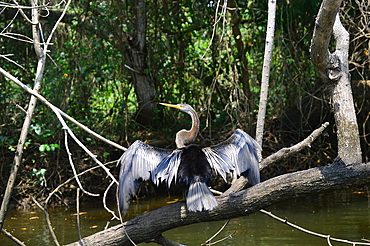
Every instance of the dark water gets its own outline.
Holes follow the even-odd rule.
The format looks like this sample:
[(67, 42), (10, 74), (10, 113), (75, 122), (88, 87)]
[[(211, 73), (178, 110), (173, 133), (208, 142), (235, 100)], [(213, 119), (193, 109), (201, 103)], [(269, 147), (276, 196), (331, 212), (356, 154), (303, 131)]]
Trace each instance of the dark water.
[[(287, 200), (265, 209), (304, 228), (323, 234), (344, 239), (363, 242), (363, 238), (370, 239), (370, 202), (367, 187), (354, 190), (350, 189)], [(306, 234), (273, 219), (263, 213), (256, 213), (249, 216), (232, 219), (227, 226), (213, 241), (218, 240), (234, 232), (231, 239), (226, 240), (216, 245), (285, 245), (327, 245), (326, 239), (322, 239)], [(28, 245), (53, 245), (49, 232), (45, 223), (43, 213), (37, 209), (25, 210), (27, 211), (12, 210), (8, 212), (4, 227), (8, 231)], [(225, 221), (195, 224), (167, 231), (164, 235), (174, 241), (187, 245), (199, 245), (203, 243), (222, 227)], [(54, 207), (49, 209), (50, 216), (57, 238), (62, 245), (78, 240), (78, 235), (75, 208)], [(112, 215), (105, 211), (101, 203), (81, 204), (80, 211), (85, 212), (80, 216), (81, 222), (82, 236), (87, 236), (102, 230), (109, 222), (109, 227), (117, 224), (117, 221), (110, 221)], [(174, 201), (174, 198), (154, 198), (142, 199), (137, 203), (133, 203), (128, 217), (152, 210), (167, 203)], [(2, 234), (0, 235), (0, 245), (17, 245)], [(332, 243), (332, 245), (346, 245), (341, 243)], [(157, 245), (155, 244), (141, 244), (145, 245)]]

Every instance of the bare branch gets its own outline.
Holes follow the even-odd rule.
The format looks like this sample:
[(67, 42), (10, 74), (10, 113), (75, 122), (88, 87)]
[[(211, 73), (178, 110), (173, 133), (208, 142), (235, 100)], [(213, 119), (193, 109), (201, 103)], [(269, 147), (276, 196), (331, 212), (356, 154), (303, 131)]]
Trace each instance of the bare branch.
[[(27, 113), (24, 120), (17, 146), (10, 175), (7, 184), (0, 211), (0, 229), (4, 228), (3, 227), (8, 205), (10, 198), (15, 182), (18, 170), (22, 162), (22, 156), (24, 148), (24, 145), (26, 141), (34, 110), (36, 106), (37, 98), (32, 95), (29, 101)], [(36, 30), (34, 25), (32, 27), (33, 39), (35, 43), (34, 48), (38, 56), (38, 61), (36, 73), (34, 83), (34, 90), (37, 94), (40, 89), (45, 66), (45, 61), (46, 56), (40, 53), (41, 51), (38, 44), (40, 39), (39, 34)], [(35, 22), (39, 18), (38, 14), (37, 9), (32, 9), (32, 21)], [(33, 5), (37, 1), (31, 1)]]
[(108, 208), (107, 203), (106, 205), (106, 200), (108, 192), (114, 183), (115, 185), (115, 183), (113, 180), (106, 189), (103, 196), (103, 205), (106, 210), (110, 213), (112, 214), (114, 219), (120, 220), (121, 219), (117, 216), (116, 215), (114, 211)]
[(82, 191), (88, 195), (93, 196), (99, 196), (99, 194), (94, 194), (89, 192), (84, 189), (77, 175), (77, 172), (74, 165), (71, 152), (70, 153), (68, 142), (68, 133), (67, 129), (63, 129), (65, 130), (65, 146), (68, 156), (69, 162), (71, 166), (74, 176), (78, 185)]
[(9, 3), (5, 4), (2, 2), (1, 4), (0, 2), (0, 7), (12, 8), (19, 9), (28, 9), (43, 8), (47, 7), (49, 5), (45, 5), (31, 6), (23, 6), (16, 4), (11, 4)]
[(51, 223), (48, 212), (47, 211), (46, 206), (45, 208), (40, 205), (36, 200), (34, 197), (31, 197), (33, 201), (39, 208), (44, 213), (46, 222), (50, 233), (52, 237), (55, 244), (55, 245), (59, 246), (60, 245), (55, 234), (52, 226)]
[(328, 239), (327, 240), (327, 243), (331, 246), (330, 241), (334, 241), (344, 243), (355, 245), (370, 245), (370, 243), (354, 242), (347, 240), (342, 239), (334, 238), (329, 235), (325, 235), (318, 233), (312, 231), (299, 226), (288, 221), (287, 219), (283, 219), (275, 215), (268, 211), (261, 209), (260, 212), (269, 216), (276, 220), (277, 220), (294, 228), (308, 234), (319, 237)]
[[(83, 238), (81, 241), (87, 245), (91, 246), (104, 244), (109, 245), (130, 245), (130, 242), (126, 235), (130, 236), (131, 240), (137, 244), (141, 242), (150, 242), (158, 235), (173, 228), (200, 222), (223, 220), (247, 215), (258, 211), (262, 208), (273, 204), (288, 198), (307, 194), (327, 191), (346, 187), (350, 184), (364, 184), (370, 182), (370, 164), (365, 164), (343, 165), (334, 163), (328, 166), (310, 169), (287, 174), (272, 178), (240, 192), (227, 196), (223, 196), (217, 197), (218, 206), (212, 211), (194, 212), (187, 211), (185, 203), (182, 201), (177, 202), (138, 216), (131, 220), (105, 230), (88, 237)], [(69, 244), (69, 246), (78, 246), (80, 242)]]
[(16, 243), (18, 245), (22, 246), (26, 246), (25, 244), (18, 239), (8, 232), (6, 230), (2, 229), (1, 232), (6, 236)]
[(112, 141), (107, 139), (100, 135), (96, 133), (73, 118), (52, 104), (46, 99), (42, 96), (33, 90), (16, 78), (10, 74), (0, 67), (0, 71), (3, 75), (9, 79), (14, 82), (23, 89), (30, 94), (36, 97), (42, 102), (50, 108), (52, 108), (52, 107), (56, 110), (64, 117), (79, 127), (95, 137), (115, 147), (124, 151), (128, 149)]
[(311, 147), (311, 143), (328, 127), (329, 123), (327, 122), (323, 124), (322, 123), (321, 127), (313, 131), (309, 136), (299, 143), (292, 146), (288, 148), (283, 148), (281, 149), (277, 152), (267, 157), (260, 162), (260, 168), (262, 169), (269, 165), (270, 164), (282, 158), (286, 157), (303, 149), (307, 147)]
[(226, 239), (231, 237), (231, 235), (235, 233), (235, 230), (232, 234), (228, 235), (222, 239), (212, 243), (210, 242), (218, 235), (219, 235), (228, 224), (230, 220), (231, 219), (227, 220), (224, 224), (212, 237), (207, 240), (206, 241), (204, 244), (200, 244), (203, 245), (208, 246), (216, 244), (222, 241), (226, 240)]
[(79, 205), (80, 190), (81, 189), (77, 188), (76, 202), (77, 202), (76, 206), (77, 214), (77, 225), (79, 240), (83, 239), (82, 238), (81, 233), (80, 218), (80, 203)]

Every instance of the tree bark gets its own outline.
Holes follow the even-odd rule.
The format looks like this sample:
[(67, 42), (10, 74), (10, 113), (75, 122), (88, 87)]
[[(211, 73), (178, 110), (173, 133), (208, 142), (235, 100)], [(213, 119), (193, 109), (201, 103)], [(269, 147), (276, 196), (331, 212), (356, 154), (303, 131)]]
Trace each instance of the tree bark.
[(136, 116), (136, 121), (141, 124), (146, 125), (150, 124), (153, 120), (155, 111), (157, 108), (155, 101), (156, 93), (156, 89), (152, 78), (148, 69), (146, 56), (148, 56), (146, 45), (146, 4), (144, 0), (137, 0), (135, 8), (136, 12), (135, 14), (135, 19), (133, 35), (128, 34), (124, 35), (126, 45), (121, 45), (119, 49), (125, 58), (126, 66), (129, 70), (139, 106)]
[(236, 45), (237, 51), (238, 49), (238, 54), (236, 58), (240, 60), (241, 62), (240, 71), (239, 71), (241, 75), (239, 79), (242, 85), (243, 91), (249, 100), (249, 107), (252, 108), (254, 107), (252, 105), (253, 103), (251, 99), (251, 92), (249, 82), (248, 61), (245, 53), (245, 45), (242, 38), (242, 34), (240, 28), (240, 19), (239, 15), (235, 6), (235, 0), (232, 0), (227, 2), (228, 6), (228, 10), (231, 16), (232, 31), (233, 35)]
[[(270, 66), (271, 61), (272, 57), (274, 37), (275, 24), (276, 8), (276, 0), (269, 0), (268, 7), (268, 21), (267, 28), (265, 49), (262, 75), (261, 84), (260, 98), (256, 129), (256, 140), (258, 144), (262, 147), (265, 120), (267, 103), (268, 91), (269, 84)], [(261, 161), (262, 155), (260, 150), (256, 150), (258, 151), (258, 156)]]
[[(362, 161), (358, 127), (356, 117), (353, 100), (348, 65), (349, 35), (340, 22), (338, 10), (341, 4), (341, 0), (324, 0), (320, 8), (316, 21), (311, 46), (311, 58), (319, 78), (325, 83), (329, 93), (331, 107), (334, 113), (337, 130), (338, 146), (338, 156), (345, 164), (358, 163)], [(336, 43), (335, 52), (330, 53), (329, 48), (330, 39), (332, 32)]]
[(163, 207), (151, 212), (144, 214), (124, 223), (84, 238), (79, 242), (69, 244), (69, 246), (86, 245), (132, 245), (127, 236), (127, 235), (137, 244), (143, 242), (151, 242), (164, 232), (173, 228), (200, 222), (223, 220), (247, 215), (258, 211), (261, 209), (285, 199), (307, 194), (321, 192), (348, 187), (349, 184), (364, 184), (370, 181), (370, 164), (364, 164), (344, 165), (339, 162), (323, 167), (315, 168), (283, 175), (273, 178), (252, 187), (246, 190), (226, 196), (217, 197), (218, 205), (213, 211), (193, 212), (186, 211), (186, 206), (183, 201)]
[[(22, 156), (29, 129), (37, 101), (36, 97), (32, 95), (29, 102), (28, 107), (21, 131), (16, 150), (10, 175), (7, 184), (6, 188), (2, 202), (0, 212), (0, 230), (2, 230), (10, 199), (15, 183), (18, 170), (22, 163)], [(32, 27), (33, 43), (36, 55), (38, 60), (34, 86), (34, 91), (36, 92), (40, 91), (42, 79), (45, 67), (46, 57), (46, 51), (41, 45), (42, 42), (40, 38), (39, 22), (39, 18), (40, 14), (39, 9), (35, 8), (31, 11), (32, 15)], [(31, 1), (31, 6), (38, 6), (38, 1)]]

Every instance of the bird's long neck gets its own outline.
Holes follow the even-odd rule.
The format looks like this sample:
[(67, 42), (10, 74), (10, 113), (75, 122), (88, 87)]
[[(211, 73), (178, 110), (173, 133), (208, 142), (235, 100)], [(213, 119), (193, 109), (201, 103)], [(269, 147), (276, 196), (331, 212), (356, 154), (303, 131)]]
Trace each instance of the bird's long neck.
[(199, 130), (199, 118), (196, 112), (194, 111), (188, 113), (191, 117), (192, 121), (192, 126), (190, 130), (186, 130), (184, 129), (179, 131), (176, 135), (176, 139), (175, 141), (177, 148), (183, 148), (187, 145), (193, 142), (196, 138), (198, 134)]

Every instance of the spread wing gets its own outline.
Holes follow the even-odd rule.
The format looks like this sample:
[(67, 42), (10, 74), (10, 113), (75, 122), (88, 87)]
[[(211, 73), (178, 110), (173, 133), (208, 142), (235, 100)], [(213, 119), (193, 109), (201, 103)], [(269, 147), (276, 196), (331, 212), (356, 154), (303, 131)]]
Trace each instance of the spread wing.
[(258, 144), (253, 138), (243, 131), (238, 129), (226, 140), (216, 145), (209, 147), (203, 148), (203, 152), (204, 152), (212, 168), (215, 170), (226, 180), (226, 173), (232, 172), (232, 171), (239, 175), (243, 172), (248, 170), (248, 178), (252, 185), (256, 184), (260, 182), (259, 165), (256, 149), (262, 149)]
[(130, 203), (131, 197), (135, 195), (139, 184), (138, 179), (147, 180), (151, 178), (150, 174), (159, 164), (166, 157), (173, 151), (160, 148), (154, 147), (137, 140), (131, 145), (121, 157), (118, 161), (118, 164), (121, 164), (119, 179), (118, 193), (118, 197), (119, 209), (125, 213), (127, 212)]
[(181, 162), (181, 155), (183, 151), (180, 149), (175, 149), (177, 150), (173, 150), (171, 154), (170, 154), (164, 158), (162, 160), (157, 167), (152, 173), (152, 179), (154, 183), (158, 185), (161, 182), (166, 180), (169, 188), (173, 179), (176, 183), (177, 177), (178, 169)]

